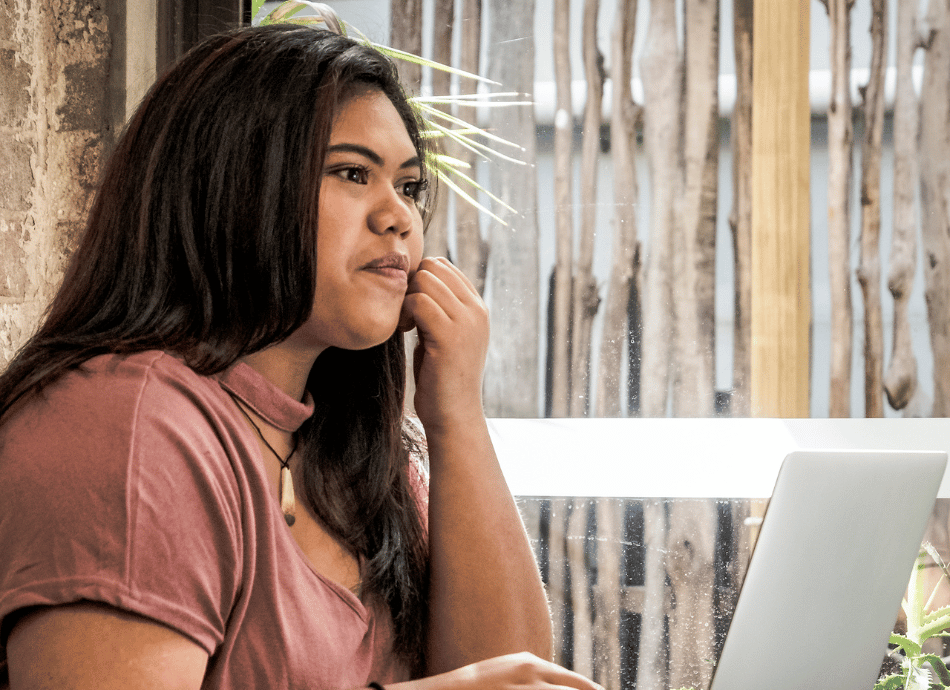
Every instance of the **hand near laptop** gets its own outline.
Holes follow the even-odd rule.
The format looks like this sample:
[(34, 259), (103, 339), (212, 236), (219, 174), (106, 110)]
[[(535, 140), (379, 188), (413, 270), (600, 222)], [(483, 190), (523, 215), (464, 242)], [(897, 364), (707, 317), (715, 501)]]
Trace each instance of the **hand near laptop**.
[(576, 690), (604, 690), (601, 686), (574, 672), (526, 652), (492, 658), (474, 663), (449, 672), (403, 683), (386, 684), (386, 690), (543, 690), (553, 688), (572, 688)]

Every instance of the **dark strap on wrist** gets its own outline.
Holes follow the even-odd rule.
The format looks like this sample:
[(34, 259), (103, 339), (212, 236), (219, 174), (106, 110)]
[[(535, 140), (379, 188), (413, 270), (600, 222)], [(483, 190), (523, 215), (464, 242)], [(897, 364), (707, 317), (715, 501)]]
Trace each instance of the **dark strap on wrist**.
[(367, 687), (373, 690), (385, 690), (385, 688), (380, 684), (376, 682), (370, 682)]

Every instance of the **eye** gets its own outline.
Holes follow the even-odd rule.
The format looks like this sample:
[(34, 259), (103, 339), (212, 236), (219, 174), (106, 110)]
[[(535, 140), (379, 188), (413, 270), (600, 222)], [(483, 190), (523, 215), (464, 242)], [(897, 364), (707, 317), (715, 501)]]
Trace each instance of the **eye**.
[(426, 179), (421, 179), (402, 183), (399, 185), (400, 193), (416, 202), (422, 201), (421, 200), (429, 186), (429, 181)]
[(367, 184), (369, 174), (368, 169), (362, 166), (354, 165), (349, 165), (331, 169), (328, 173), (337, 177), (343, 180), (357, 184)]

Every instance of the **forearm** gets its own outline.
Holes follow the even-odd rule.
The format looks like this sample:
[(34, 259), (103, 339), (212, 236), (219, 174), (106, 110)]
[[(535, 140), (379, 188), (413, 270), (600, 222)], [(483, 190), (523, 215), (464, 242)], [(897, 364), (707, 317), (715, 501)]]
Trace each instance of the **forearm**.
[(551, 658), (552, 644), (549, 611), (534, 556), (516, 506), (506, 484), (493, 449), (485, 420), (481, 419), (444, 433), (428, 433), (431, 472), (429, 513), (431, 572), (428, 664), (430, 672), (437, 673), (499, 655), (527, 651), (543, 658)]

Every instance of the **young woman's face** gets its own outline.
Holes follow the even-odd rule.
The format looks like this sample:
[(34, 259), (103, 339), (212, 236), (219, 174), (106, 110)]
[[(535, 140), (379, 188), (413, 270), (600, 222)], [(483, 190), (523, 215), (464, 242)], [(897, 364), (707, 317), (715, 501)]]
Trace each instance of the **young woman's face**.
[(366, 90), (347, 101), (335, 120), (328, 145), (319, 197), (317, 240), (317, 271), (315, 304), (309, 320), (291, 338), (305, 340), (307, 346), (321, 349), (330, 346), (359, 350), (385, 342), (396, 330), (408, 282), (421, 261), (423, 246), (422, 219), (416, 202), (423, 189), (421, 162), (401, 118), (387, 96), (378, 90)]

